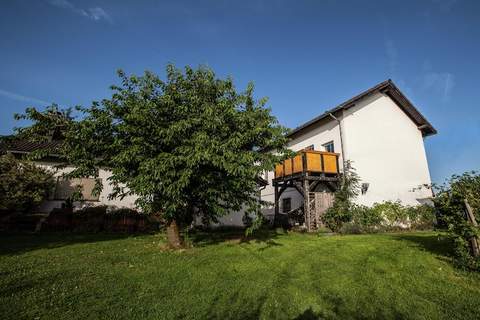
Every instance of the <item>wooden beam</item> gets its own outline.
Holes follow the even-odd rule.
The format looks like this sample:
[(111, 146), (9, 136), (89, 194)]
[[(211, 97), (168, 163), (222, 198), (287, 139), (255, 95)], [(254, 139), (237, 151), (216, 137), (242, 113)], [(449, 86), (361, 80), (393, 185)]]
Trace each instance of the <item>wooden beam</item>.
[(280, 197), (285, 190), (289, 187), (288, 183), (284, 183), (281, 187), (279, 191), (278, 197)]
[(275, 185), (274, 190), (274, 219), (273, 223), (274, 227), (277, 227), (279, 211), (279, 198), (278, 185)]
[(318, 179), (317, 181), (313, 181), (310, 186), (310, 190), (313, 191), (314, 191), (317, 186), (320, 182)]
[(334, 185), (333, 182), (329, 181), (327, 181), (326, 184), (329, 189), (333, 192), (335, 192), (337, 190), (337, 186)]
[[(468, 199), (464, 199), (467, 215), (468, 220), (474, 227), (478, 227), (478, 226), (477, 222), (473, 213), (473, 211), (467, 200)], [(474, 236), (470, 240), (471, 250), (472, 248), (472, 253), (474, 257), (479, 257), (480, 255), (479, 238)]]
[(314, 181), (337, 181), (339, 180), (338, 177), (320, 176), (314, 176), (310, 175), (306, 177), (306, 179)]
[(311, 230), (310, 219), (310, 212), (309, 193), (309, 181), (310, 180), (306, 179), (304, 181), (304, 188), (303, 186), (304, 192), (304, 215), (307, 231), (308, 232), (312, 231)]
[(304, 195), (304, 191), (302, 187), (296, 183), (294, 182), (292, 182), (292, 186), (304, 197), (305, 193)]

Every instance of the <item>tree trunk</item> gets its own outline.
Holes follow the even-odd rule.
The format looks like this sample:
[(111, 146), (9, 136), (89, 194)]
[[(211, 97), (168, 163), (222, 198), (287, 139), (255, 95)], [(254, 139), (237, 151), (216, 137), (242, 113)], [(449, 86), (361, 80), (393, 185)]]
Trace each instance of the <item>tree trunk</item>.
[(172, 220), (167, 226), (167, 238), (169, 247), (173, 249), (178, 249), (183, 247), (183, 243), (180, 235), (179, 228), (177, 224), (176, 220)]

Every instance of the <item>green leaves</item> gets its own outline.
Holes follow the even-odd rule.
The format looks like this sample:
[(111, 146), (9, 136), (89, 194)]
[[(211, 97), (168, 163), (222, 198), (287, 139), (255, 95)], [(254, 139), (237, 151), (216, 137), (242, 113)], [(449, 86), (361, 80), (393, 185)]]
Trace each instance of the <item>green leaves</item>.
[[(71, 176), (98, 176), (98, 168), (104, 167), (113, 171), (109, 181), (115, 186), (113, 196), (132, 194), (138, 196), (137, 204), (147, 212), (161, 212), (169, 220), (183, 220), (187, 223), (196, 215), (207, 221), (212, 221), (231, 210), (237, 210), (244, 206), (248, 208), (257, 208), (257, 191), (256, 178), (266, 170), (271, 170), (285, 153), (286, 129), (281, 127), (265, 106), (266, 99), (256, 100), (253, 95), (254, 87), (250, 83), (244, 93), (237, 92), (231, 79), (218, 79), (210, 68), (203, 67), (193, 69), (187, 66), (183, 72), (169, 64), (166, 69), (166, 79), (162, 80), (151, 72), (147, 72), (142, 76), (129, 76), (119, 70), (120, 84), (112, 87), (112, 97), (92, 104), (89, 108), (78, 108), (85, 115), (76, 121), (69, 121), (62, 150), (63, 157), (76, 167)], [(48, 126), (48, 122), (37, 113), (27, 112), (26, 117), (34, 121), (34, 126)], [(277, 150), (276, 155), (259, 150)], [(26, 129), (32, 136), (37, 131)]]
[(478, 223), (480, 219), (480, 174), (473, 172), (466, 172), (461, 175), (453, 175), (445, 185), (437, 187), (437, 194), (433, 200), (438, 211), (439, 218), (446, 224), (450, 234), (455, 239), (455, 249), (456, 261), (459, 266), (470, 269), (480, 270), (480, 259), (470, 256), (470, 250), (468, 241), (474, 236), (480, 236), (480, 229), (467, 221), (465, 214), (465, 205), (464, 200), (466, 199), (472, 208), (476, 217)]
[(345, 171), (342, 175), (341, 183), (335, 194), (335, 200), (332, 206), (326, 211), (323, 219), (328, 228), (336, 232), (340, 230), (343, 224), (352, 220), (353, 216), (352, 210), (353, 208), (353, 199), (359, 194), (360, 188), (360, 178), (352, 166), (350, 161), (346, 161), (345, 167)]
[(30, 163), (17, 160), (14, 156), (10, 154), (0, 156), (0, 210), (16, 211), (25, 212), (32, 209), (46, 199), (50, 191), (53, 191), (54, 181), (52, 173), (47, 170), (36, 166)]

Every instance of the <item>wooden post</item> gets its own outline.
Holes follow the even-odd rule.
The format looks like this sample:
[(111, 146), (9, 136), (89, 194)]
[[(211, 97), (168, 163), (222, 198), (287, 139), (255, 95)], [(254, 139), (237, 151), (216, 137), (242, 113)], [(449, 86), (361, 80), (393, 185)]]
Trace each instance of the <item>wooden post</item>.
[[(474, 227), (478, 227), (473, 211), (467, 200), (468, 199), (464, 199), (467, 215), (468, 220)], [(480, 252), (479, 241), (478, 237), (473, 237), (470, 239), (470, 243), (472, 250), (473, 256), (476, 257), (480, 256)]]
[(305, 176), (304, 181), (304, 216), (307, 229), (307, 233), (311, 231), (310, 217), (310, 210), (309, 191), (309, 181)]
[(276, 182), (274, 185), (274, 217), (273, 226), (276, 227), (277, 227), (279, 211), (279, 194), (278, 185)]

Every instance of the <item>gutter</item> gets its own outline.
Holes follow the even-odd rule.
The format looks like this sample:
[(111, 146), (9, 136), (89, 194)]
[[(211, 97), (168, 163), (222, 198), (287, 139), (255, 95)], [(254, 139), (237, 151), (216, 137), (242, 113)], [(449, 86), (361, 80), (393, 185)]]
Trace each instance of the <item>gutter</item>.
[(338, 123), (340, 136), (340, 141), (342, 157), (342, 166), (343, 172), (345, 175), (345, 156), (343, 138), (343, 132), (342, 128), (341, 121), (330, 112), (330, 113), (327, 114), (332, 118)]

